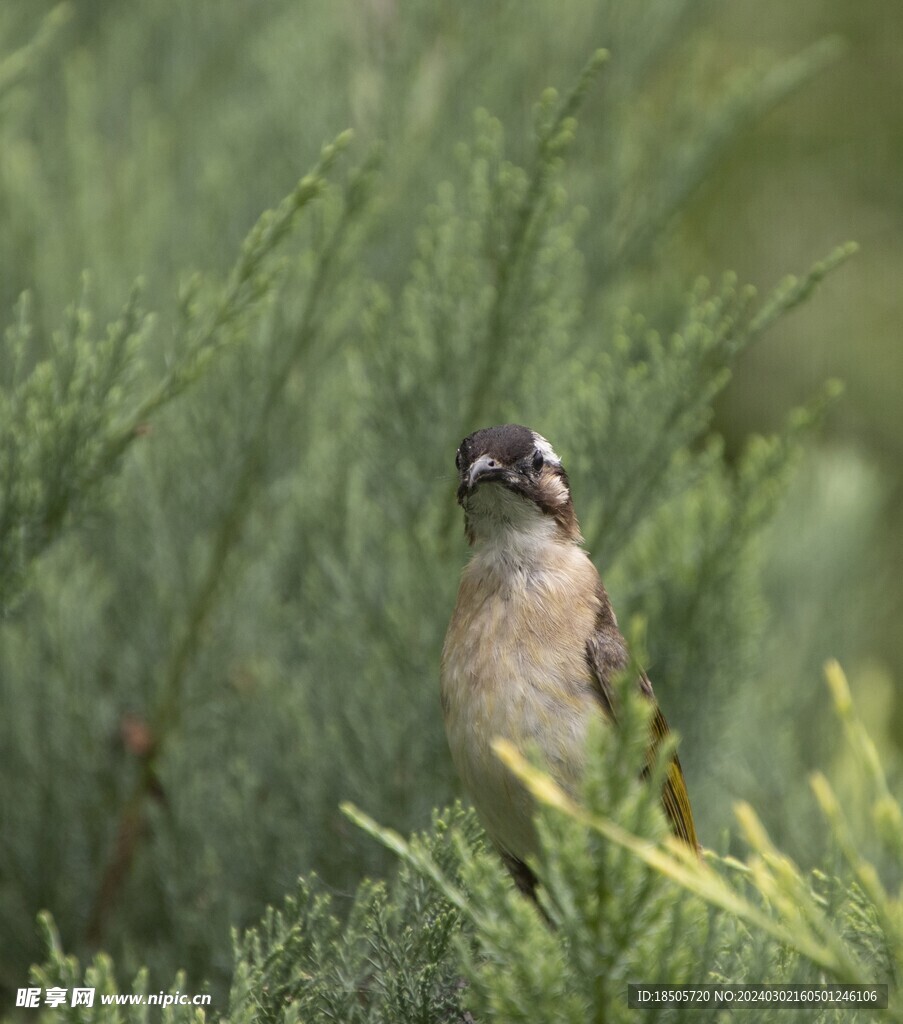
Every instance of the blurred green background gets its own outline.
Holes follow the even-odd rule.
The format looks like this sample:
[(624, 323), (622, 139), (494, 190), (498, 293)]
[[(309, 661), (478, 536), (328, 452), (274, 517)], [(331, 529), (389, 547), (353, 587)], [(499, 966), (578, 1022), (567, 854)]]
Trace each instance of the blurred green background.
[[(898, 752), (903, 744), (903, 703), (900, 699), (903, 635), (900, 630), (903, 502), (903, 348), (900, 343), (903, 301), (897, 284), (901, 255), (901, 178), (898, 172), (903, 151), (903, 110), (899, 104), (903, 74), (894, 53), (903, 25), (903, 10), (882, 0), (866, 3), (765, 3), (753, 9), (739, 4), (722, 4), (713, 31), (724, 51), (735, 56), (752, 46), (794, 49), (825, 33), (837, 34), (844, 45), (840, 58), (815, 80), (759, 122), (712, 177), (692, 213), (694, 240), (707, 260), (737, 268), (741, 278), (762, 281), (843, 235), (860, 243), (860, 253), (803, 313), (788, 318), (739, 361), (735, 381), (719, 400), (718, 423), (732, 446), (748, 431), (776, 426), (788, 405), (801, 400), (817, 377), (837, 377), (845, 383), (845, 395), (830, 415), (817, 448), (803, 468), (789, 504), (773, 530), (771, 597), (777, 621), (789, 627), (784, 644), (791, 648), (807, 636), (803, 664), (787, 650), (781, 657), (805, 672), (833, 655), (847, 663), (872, 730)], [(846, 549), (831, 573), (825, 572), (832, 550)], [(820, 513), (820, 529), (808, 514)]]
[[(202, 636), (182, 718), (150, 803), (116, 915), (97, 926), (97, 894), (139, 768), (148, 706), (221, 520), (267, 384), (258, 352), (239, 348), (149, 429), (151, 442), (124, 462), (118, 482), (38, 564), (3, 625), (5, 725), (0, 985), (15, 989), (40, 951), (32, 921), (48, 905), (72, 948), (112, 947), (128, 969), (148, 961), (161, 978), (181, 965), (221, 985), (229, 966), (228, 925), (247, 925), (303, 871), (318, 870), (341, 891), (386, 860), (333, 811), (345, 797), (398, 828), (419, 827), (455, 791), (435, 702), (437, 656), (464, 545), (432, 545), (451, 514), (451, 461), (468, 402), (448, 399), (447, 374), (470, 372), (464, 341), (447, 362), (392, 343), (393, 332), (444, 315), (466, 330), (467, 300), (450, 313), (420, 302), (449, 207), (457, 211), (478, 107), (505, 125), (505, 161), (530, 165), (534, 105), (548, 85), (567, 90), (596, 45), (612, 55), (587, 97), (561, 179), (576, 212), (556, 244), (549, 288), (562, 296), (545, 326), (551, 340), (492, 414), (529, 419), (565, 453), (591, 526), (606, 494), (600, 467), (631, 462), (565, 416), (561, 386), (552, 409), (535, 400), (568, 353), (568, 288), (580, 294), (584, 320), (607, 336), (623, 303), (672, 324), (681, 297), (700, 274), (717, 281), (727, 268), (765, 291), (789, 271), (800, 272), (848, 238), (862, 247), (822, 288), (740, 356), (716, 404), (713, 431), (724, 436), (727, 468), (740, 463), (750, 434), (775, 431), (832, 376), (847, 386), (803, 454), (781, 507), (738, 576), (762, 584), (735, 613), (761, 630), (699, 620), (712, 652), (697, 681), (680, 657), (679, 586), (655, 588), (654, 538), (595, 551), (622, 610), (647, 613), (656, 689), (685, 740), (683, 755), (706, 841), (715, 844), (737, 796), (751, 800), (789, 851), (805, 860), (817, 845), (802, 769), (830, 765), (837, 734), (820, 674), (826, 657), (840, 658), (883, 754), (896, 766), (903, 747), (903, 633), (896, 627), (903, 610), (903, 386), (900, 273), (903, 268), (903, 67), (898, 58), (903, 8), (890, 0), (611, 3), (365, 1), (319, 4), (269, 0), (122, 3), (7, 0), (0, 20), (0, 308), (11, 325), (20, 293), (31, 292), (31, 364), (53, 353), (52, 337), (90, 270), (89, 302), (98, 326), (116, 317), (137, 277), (155, 321), (142, 350), (144, 375), (165, 374), (186, 334), (177, 297), (195, 269), (212, 282), (226, 275), (259, 212), (275, 205), (340, 130), (354, 129), (352, 166), (380, 147), (378, 181), (348, 264), (342, 265), (309, 380), (290, 377), (283, 409), (267, 424), (266, 497), (252, 513), (227, 597)], [(321, 253), (337, 213), (327, 211), (285, 260), (302, 266), (256, 326), (237, 318), (235, 336), (289, 336), (303, 321), (304, 268)], [(730, 130), (707, 132), (723, 102)], [(696, 563), (676, 550), (668, 557), (692, 575)]]

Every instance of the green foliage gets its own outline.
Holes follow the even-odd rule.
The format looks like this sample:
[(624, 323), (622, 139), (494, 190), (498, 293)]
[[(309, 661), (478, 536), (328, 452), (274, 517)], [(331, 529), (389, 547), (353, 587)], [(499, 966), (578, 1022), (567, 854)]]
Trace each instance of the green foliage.
[(4, 54), (0, 63), (0, 99), (21, 82), (29, 77), (46, 59), (62, 28), (72, 16), (71, 4), (61, 3), (51, 9), (42, 20), (34, 35), (26, 44), (11, 52)]
[[(461, 1002), (479, 1021), (629, 1021), (638, 1012), (627, 1007), (627, 983), (729, 984), (891, 984), (890, 1019), (902, 1019), (893, 991), (899, 964), (901, 893), (898, 877), (888, 889), (845, 825), (825, 777), (813, 777), (813, 785), (834, 842), (848, 861), (840, 876), (803, 872), (774, 845), (748, 805), (736, 810), (750, 851), (745, 863), (709, 852), (700, 860), (667, 833), (655, 786), (639, 782), (650, 709), (624, 678), (619, 702), (625, 712), (616, 731), (601, 725), (593, 738), (583, 803), (578, 805), (510, 745), (499, 742), (499, 754), (530, 789), (540, 806), (541, 853), (533, 865), (541, 881), (541, 914), (511, 886), (497, 858), (488, 853), (470, 853), (459, 868), (460, 882), (435, 860), (422, 841), (407, 842), (350, 807), (350, 816), (437, 885), (463, 913), (474, 931), (457, 941), (462, 972), (468, 983)], [(885, 842), (895, 851), (903, 838), (901, 806), (890, 794), (866, 733), (852, 710), (844, 678), (835, 664), (828, 671), (838, 712), (845, 723), (849, 743), (867, 767), (864, 796), (885, 825)], [(720, 1020), (718, 1009), (683, 1006), (660, 1013), (668, 1020)], [(875, 1011), (815, 1010), (806, 1019), (826, 1021), (866, 1020)], [(786, 1009), (756, 1010), (756, 1021), (779, 1021)], [(667, 753), (659, 763), (659, 784)]]
[[(389, 1021), (436, 1022), (457, 1019), (460, 986), (451, 941), (460, 929), (460, 915), (423, 876), (403, 865), (389, 889), (382, 884), (364, 883), (359, 889), (343, 925), (335, 915), (334, 901), (315, 880), (301, 883), (297, 897), (288, 899), (282, 912), (269, 911), (260, 926), (246, 934), (236, 946), (236, 968), (228, 1013), (233, 1021)], [(432, 832), (416, 840), (441, 869), (455, 878), (463, 850), (478, 849), (479, 828), (472, 813), (458, 807), (442, 816), (434, 815)]]
[[(158, 998), (157, 1006), (164, 1006), (162, 1017), (166, 1024), (200, 1024), (205, 1020), (204, 1012), (174, 999), (168, 1003), (162, 1002), (161, 996), (181, 996), (185, 991), (185, 975), (180, 973), (165, 994), (149, 988), (147, 971), (142, 968), (124, 991), (118, 985), (113, 964), (108, 956), (99, 953), (83, 973), (76, 958), (64, 954), (56, 928), (49, 914), (43, 913), (39, 921), (47, 949), (47, 960), (41, 967), (33, 967), (29, 981), (43, 991), (49, 988), (64, 989), (68, 998), (57, 1007), (43, 1010), (39, 1017), (46, 1024), (53, 1020), (62, 1020), (76, 1024), (83, 1024), (87, 1019), (113, 1024), (124, 1021), (146, 1024), (149, 1017), (148, 1005), (140, 1003), (149, 997)], [(87, 987), (94, 990), (93, 1007), (73, 1007), (68, 997), (74, 987)]]
[[(812, 780), (834, 842), (847, 863), (839, 876), (803, 872), (775, 847), (748, 805), (736, 808), (750, 852), (745, 863), (708, 852), (704, 861), (669, 836), (657, 795), (670, 752), (663, 750), (650, 784), (639, 781), (651, 709), (625, 674), (620, 687), (618, 729), (601, 723), (591, 736), (583, 804), (576, 804), (509, 745), (499, 744), (499, 753), (538, 800), (540, 852), (533, 865), (541, 882), (538, 907), (517, 891), (494, 852), (483, 849), (474, 815), (458, 807), (434, 818), (431, 831), (405, 840), (348, 805), (345, 813), (402, 858), (391, 885), (364, 882), (340, 920), (335, 900), (316, 878), (299, 882), (297, 893), (234, 943), (235, 964), (228, 1007), (216, 1017), (235, 1022), (434, 1022), (460, 1020), (544, 1022), (631, 1021), (626, 999), (628, 983), (891, 984), (890, 1020), (903, 1019), (893, 994), (903, 950), (903, 895), (899, 877), (885, 884), (859, 847), (824, 776)], [(54, 927), (43, 918), (48, 960), (32, 972), (31, 983), (43, 987), (96, 986), (96, 1007), (66, 1014), (82, 1023), (147, 1021), (147, 1008), (102, 1005), (101, 995), (148, 992), (147, 975), (141, 971), (130, 990), (117, 987), (108, 957), (99, 954), (82, 976), (76, 960), (63, 954)], [(897, 855), (903, 841), (903, 809), (891, 795), (867, 734), (854, 712), (844, 677), (835, 664), (827, 672), (849, 747), (865, 767), (863, 796), (880, 828), (882, 839)], [(871, 1019), (874, 1010), (818, 1009), (805, 1016), (825, 1023)], [(661, 1013), (662, 1020), (717, 1020), (719, 1009), (682, 1006)], [(205, 1012), (177, 1005), (165, 1019), (204, 1021)], [(756, 1010), (756, 1021), (780, 1021), (786, 1009)], [(186, 978), (179, 976), (169, 991), (183, 992)]]
[[(174, 365), (147, 395), (134, 399), (135, 357), (145, 339), (149, 318), (140, 312), (136, 288), (118, 320), (108, 327), (105, 339), (91, 338), (92, 320), (85, 296), (68, 311), (65, 326), (47, 341), (34, 336), (28, 293), (20, 298), (17, 321), (6, 332), (0, 411), (4, 428), (2, 460), (0, 464), (0, 564), (5, 568), (0, 582), (0, 610), (4, 610), (24, 584), (28, 566), (59, 534), (74, 503), (88, 496), (94, 487), (115, 470), (117, 461), (142, 430), (145, 421), (196, 379), (241, 318), (275, 287), (272, 275), (265, 264), (289, 231), (296, 214), (324, 189), (324, 174), (336, 156), (337, 146), (326, 147), (320, 163), (277, 208), (264, 214), (243, 243), (241, 254), (220, 294), (205, 303), (198, 298), (199, 282), (193, 280), (181, 298), (184, 338)], [(313, 281), (309, 319), (322, 284), (323, 271)], [(281, 388), (291, 364), (277, 366), (274, 387)], [(310, 341), (308, 325), (298, 333), (298, 350)], [(273, 400), (269, 395), (264, 411), (268, 416)], [(29, 365), (42, 350), (50, 354)]]
[[(186, 707), (186, 677), (201, 641), (232, 549), (248, 515), (254, 485), (265, 466), (272, 412), (295, 363), (311, 344), (312, 327), (348, 218), (339, 213), (328, 228), (330, 240), (306, 273), (311, 283), (296, 332), (282, 335), (268, 349), (270, 376), (247, 396), (256, 413), (248, 417), (241, 457), (230, 480), (230, 492), (208, 533), (210, 547), (183, 599), (181, 622), (166, 643), (147, 637), (158, 649), (143, 664), (135, 660), (143, 637), (129, 613), (146, 614), (147, 604), (119, 602), (123, 617), (116, 622), (117, 581), (96, 542), (99, 524), (128, 517), (131, 477), (124, 494), (110, 495), (111, 480), (131, 446), (155, 435), (147, 421), (200, 379), (206, 367), (244, 339), (256, 308), (271, 294), (284, 273), (272, 260), (299, 211), (324, 191), (324, 175), (339, 150), (330, 145), (312, 174), (305, 176), (277, 209), (263, 215), (247, 237), (235, 266), (221, 288), (193, 281), (183, 296), (178, 349), (166, 371), (155, 380), (140, 377), (136, 354), (147, 333), (135, 297), (103, 340), (91, 341), (91, 319), (83, 303), (70, 313), (67, 328), (53, 337), (48, 356), (34, 361), (42, 346), (31, 330), (24, 298), (18, 325), (7, 334), (10, 369), (3, 394), (4, 430), (1, 594), (8, 610), (25, 584), (31, 565), (67, 527), (68, 539), (41, 565), (33, 592), (3, 626), (6, 695), (11, 699), (16, 685), (27, 688), (17, 717), (6, 717), (3, 729), (11, 777), (55, 779), (42, 798), (42, 815), (12, 786), (3, 799), (8, 844), (4, 854), (17, 882), (4, 923), (6, 948), (30, 933), (36, 905), (50, 904), (65, 924), (78, 919), (89, 937), (102, 935), (110, 901), (118, 899), (120, 878), (131, 872), (148, 811), (164, 797), (158, 767), (171, 736), (178, 730)], [(144, 563), (146, 555), (127, 540), (125, 549), (106, 548), (106, 554), (123, 559), (119, 585), (129, 587), (135, 555)], [(79, 807), (78, 824), (63, 836), (48, 838), (46, 830)], [(72, 533), (73, 520), (90, 512), (88, 529), (79, 541)], [(353, 212), (360, 199), (357, 179), (349, 187), (345, 209)], [(45, 851), (40, 872), (29, 870), (35, 843)], [(144, 513), (146, 493), (142, 489), (132, 510)], [(174, 878), (173, 898), (183, 898), (182, 882)], [(91, 750), (107, 750), (106, 758), (85, 756)], [(130, 684), (110, 688), (117, 675)], [(93, 493), (105, 484), (105, 503)], [(27, 622), (42, 622), (41, 632), (29, 629)]]
[[(279, 911), (269, 908), (260, 924), (236, 939), (227, 1017), (234, 1022), (342, 1021), (349, 1023), (379, 1021), (441, 1022), (458, 1019), (461, 987), (453, 944), (461, 929), (461, 917), (428, 878), (404, 865), (396, 873), (391, 885), (363, 882), (352, 900), (335, 898), (316, 877), (301, 881)], [(100, 953), (82, 974), (75, 959), (64, 955), (53, 922), (44, 916), (41, 926), (48, 949), (47, 963), (32, 971), (31, 984), (68, 989), (80, 984), (98, 988), (94, 1008), (70, 1011), (74, 1021), (140, 1022), (148, 1019), (148, 1007), (102, 1005), (102, 995), (148, 993), (148, 977), (144, 970), (129, 987), (118, 987), (109, 958)], [(463, 857), (473, 857), (481, 847), (479, 827), (472, 812), (456, 806), (442, 815), (434, 815), (431, 831), (413, 839), (439, 869), (455, 880)], [(204, 1011), (176, 1004), (164, 1013), (171, 1024), (184, 1020), (204, 1021)], [(186, 992), (185, 978), (180, 974), (167, 992)]]
[[(657, 693), (681, 735), (691, 793), (717, 760), (720, 719), (709, 710), (752, 683), (765, 619), (756, 537), (771, 515), (816, 403), (777, 438), (753, 440), (739, 465), (729, 465), (711, 431), (712, 405), (739, 354), (775, 319), (799, 303), (847, 249), (760, 301), (732, 277), (687, 288), (682, 272), (648, 274), (675, 241), (669, 225), (723, 147), (750, 119), (821, 65), (824, 50), (750, 74), (727, 90), (682, 76), (693, 3), (660, 0), (648, 25), (582, 4), (580, 15), (605, 43), (564, 98), (546, 89), (525, 134), (511, 97), (526, 88), (520, 70), (488, 60), (482, 4), (420, 5), (404, 17), (368, 8), (360, 36), (348, 36), (337, 15), (288, 3), (234, 5), (156, 0), (124, 15), (114, 4), (56, 9), (41, 31), (22, 12), (0, 11), (0, 35), (12, 55), (0, 68), (1, 300), (17, 310), (0, 365), (0, 695), (5, 776), (0, 786), (0, 984), (12, 990), (39, 954), (33, 919), (46, 907), (60, 928), (47, 971), (72, 976), (63, 947), (84, 959), (103, 948), (91, 971), (111, 990), (146, 966), (151, 991), (186, 970), (176, 987), (208, 981), (235, 1018), (455, 1020), (463, 971), (484, 1014), (528, 996), (539, 1006), (601, 1006), (642, 957), (676, 978), (691, 962), (669, 937), (680, 932), (703, 963), (739, 972), (729, 952), (742, 924), (719, 923), (652, 870), (560, 817), (547, 819), (549, 915), (560, 923), (553, 934), (510, 888), (493, 857), (473, 852), (473, 823), (457, 814), (418, 844), (441, 879), (472, 892), (448, 905), (410, 868), (390, 890), (364, 882), (352, 908), (325, 895), (386, 871), (392, 858), (337, 811), (346, 799), (407, 834), (455, 795), (433, 681), (464, 548), (453, 498), (452, 453), (463, 434), (486, 423), (517, 419), (541, 430), (565, 456), (585, 533), (623, 617), (645, 613)], [(632, 786), (632, 761), (607, 758), (592, 779), (589, 806), (620, 809), (629, 828), (658, 828), (654, 802)], [(528, 4), (551, 56), (536, 87), (575, 77), (577, 46), (545, 4)], [(234, 970), (228, 940), (292, 890), (299, 871), (320, 876), (237, 944)], [(56, 333), (51, 329), (86, 264), (93, 286)], [(316, 156), (319, 140), (349, 122), (360, 139), (345, 170), (346, 133)], [(752, 944), (763, 970), (781, 959), (768, 934)], [(723, 826), (721, 816), (697, 803), (703, 836)], [(271, 212), (257, 216), (312, 161), (315, 165)], [(605, 975), (589, 976), (588, 948), (604, 951)], [(496, 33), (527, 16), (502, 5)], [(471, 946), (451, 947), (461, 918)], [(682, 111), (660, 131), (663, 107)], [(53, 46), (65, 53), (45, 76)], [(130, 282), (144, 275), (141, 305)]]
[[(91, 317), (84, 299), (68, 311), (66, 325), (44, 345), (33, 336), (27, 294), (20, 299), (17, 320), (5, 333), (5, 385), (0, 393), (0, 416), (4, 425), (2, 454), (0, 460), (0, 563), (5, 568), (0, 583), (0, 608), (5, 611), (24, 586), (30, 564), (62, 530), (74, 502), (85, 499), (95, 483), (109, 472), (116, 455), (124, 445), (120, 438), (136, 431), (130, 400), (134, 377), (134, 360), (147, 324), (138, 307), (135, 293), (119, 318), (99, 342), (91, 337)], [(46, 347), (51, 354), (29, 368), (30, 354)]]

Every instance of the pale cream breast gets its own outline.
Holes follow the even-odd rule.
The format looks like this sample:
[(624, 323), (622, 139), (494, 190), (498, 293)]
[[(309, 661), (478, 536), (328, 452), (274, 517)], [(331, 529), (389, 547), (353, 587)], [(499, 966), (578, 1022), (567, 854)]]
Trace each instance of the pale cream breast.
[(599, 713), (585, 652), (599, 609), (597, 572), (586, 554), (576, 545), (544, 536), (542, 542), (491, 544), (479, 546), (465, 570), (443, 650), (441, 680), (442, 702), (450, 747), (455, 764), (493, 840), (518, 858), (526, 855), (534, 844), (530, 800), (490, 748), (493, 738), (505, 737), (523, 749), (536, 744), (556, 778), (570, 790), (576, 789), (582, 770), (587, 718)]

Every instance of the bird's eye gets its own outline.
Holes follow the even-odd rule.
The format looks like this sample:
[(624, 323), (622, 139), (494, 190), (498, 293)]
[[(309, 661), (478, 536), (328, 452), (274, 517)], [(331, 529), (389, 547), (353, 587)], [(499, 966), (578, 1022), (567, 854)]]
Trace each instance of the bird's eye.
[(455, 461), (456, 467), (459, 471), (461, 469), (462, 461), (462, 456), (460, 448), (456, 452)]
[(537, 472), (544, 466), (544, 458), (541, 452), (537, 449), (533, 454), (532, 465), (534, 471)]

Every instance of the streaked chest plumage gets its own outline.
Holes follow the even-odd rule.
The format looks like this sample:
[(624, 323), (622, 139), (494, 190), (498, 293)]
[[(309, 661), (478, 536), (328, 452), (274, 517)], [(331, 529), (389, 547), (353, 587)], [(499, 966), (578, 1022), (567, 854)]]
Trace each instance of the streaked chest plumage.
[(587, 718), (600, 712), (586, 655), (586, 642), (593, 632), (600, 604), (596, 571), (586, 554), (572, 543), (526, 537), (521, 545), (512, 545), (509, 538), (506, 544), (488, 544), (478, 548), (464, 572), (442, 655), (441, 694), (447, 734), (454, 762), (492, 839), (503, 849), (521, 859), (534, 844), (530, 799), (491, 750), (492, 739), (503, 736), (525, 750), (532, 744), (538, 746), (555, 777), (571, 791), (576, 787), (582, 771)]

